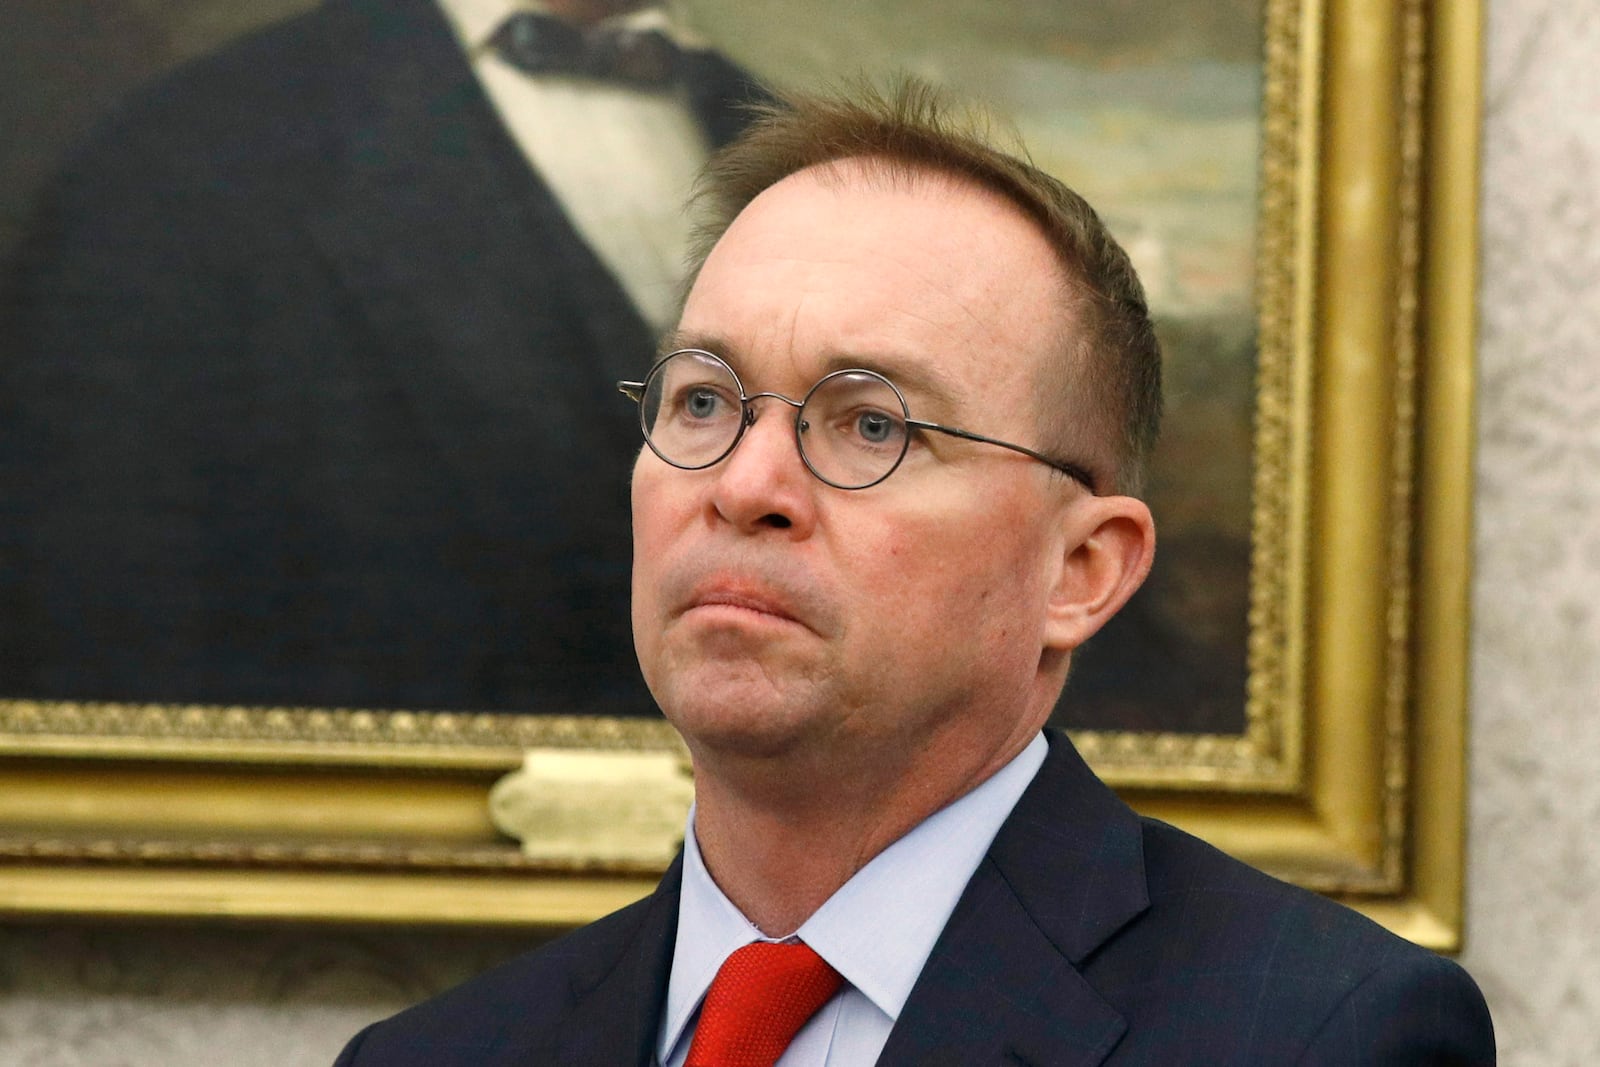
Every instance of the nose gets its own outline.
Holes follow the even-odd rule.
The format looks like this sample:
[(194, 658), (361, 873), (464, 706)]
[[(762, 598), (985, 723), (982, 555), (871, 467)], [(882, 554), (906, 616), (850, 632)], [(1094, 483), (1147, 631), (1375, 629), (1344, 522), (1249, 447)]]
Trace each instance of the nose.
[[(714, 468), (715, 482), (710, 503), (720, 517), (742, 531), (781, 530), (796, 538), (808, 536), (815, 524), (816, 488), (822, 485), (810, 474), (801, 458), (795, 433), (796, 402), (777, 394), (765, 393), (750, 397), (747, 409), (749, 422), (735, 450)], [(758, 405), (753, 402), (769, 398), (782, 403)]]

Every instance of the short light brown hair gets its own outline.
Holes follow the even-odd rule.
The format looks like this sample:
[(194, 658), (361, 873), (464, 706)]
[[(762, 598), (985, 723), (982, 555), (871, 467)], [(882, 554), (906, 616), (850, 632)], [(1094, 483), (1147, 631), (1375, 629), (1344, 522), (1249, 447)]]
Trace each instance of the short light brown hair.
[[(1161, 412), (1161, 355), (1141, 284), (1126, 254), (1085, 199), (1031, 163), (1018, 141), (1014, 154), (997, 146), (991, 136), (992, 118), (971, 108), (957, 114), (930, 85), (907, 78), (885, 95), (865, 85), (835, 96), (782, 92), (774, 103), (758, 105), (747, 132), (714, 156), (701, 177), (694, 201), (698, 214), (691, 264), (691, 281), (738, 214), (765, 190), (799, 171), (845, 160), (861, 162), (894, 178), (939, 175), (971, 183), (1003, 196), (1032, 220), (1057, 253), (1070, 286), (1063, 298), (1075, 329), (1064, 343), (1059, 374), (1046, 374), (1046, 386), (1060, 386), (1059, 401), (1045, 403), (1042, 451), (1093, 450), (1098, 491), (1141, 492), (1144, 470), (1158, 435)], [(1114, 478), (1104, 473), (1106, 463), (1114, 467)]]

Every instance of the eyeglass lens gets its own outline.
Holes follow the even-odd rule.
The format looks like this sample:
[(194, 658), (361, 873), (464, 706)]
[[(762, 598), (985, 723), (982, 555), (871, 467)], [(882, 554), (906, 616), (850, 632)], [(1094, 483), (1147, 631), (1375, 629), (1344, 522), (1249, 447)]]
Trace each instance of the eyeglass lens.
[[(897, 467), (909, 444), (908, 414), (902, 397), (887, 380), (870, 371), (850, 370), (827, 375), (812, 388), (801, 405), (796, 426), (801, 456), (819, 478), (840, 488), (863, 488), (882, 480)], [(641, 418), (648, 444), (668, 463), (691, 470), (710, 466), (726, 456), (739, 440), (746, 421), (744, 395), (737, 377), (724, 362), (706, 353), (681, 350), (657, 365), (647, 380), (641, 404)]]

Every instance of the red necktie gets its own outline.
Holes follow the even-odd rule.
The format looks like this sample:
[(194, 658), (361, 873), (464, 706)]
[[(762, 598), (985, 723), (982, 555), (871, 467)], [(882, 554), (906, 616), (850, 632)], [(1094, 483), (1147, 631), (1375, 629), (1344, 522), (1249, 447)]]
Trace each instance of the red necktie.
[(843, 978), (810, 947), (800, 942), (779, 943), (757, 942), (738, 949), (723, 962), (707, 994), (684, 1067), (772, 1067), (798, 1031), (839, 989)]

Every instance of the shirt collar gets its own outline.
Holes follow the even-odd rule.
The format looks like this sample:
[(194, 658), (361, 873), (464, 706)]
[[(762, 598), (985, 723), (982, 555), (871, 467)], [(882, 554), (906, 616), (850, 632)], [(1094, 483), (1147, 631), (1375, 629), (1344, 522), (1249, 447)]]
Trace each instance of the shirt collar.
[[(516, 12), (525, 11), (548, 13), (548, 5), (537, 0), (438, 0), (464, 51), (475, 55), (489, 40), (507, 17)], [(702, 50), (710, 46), (689, 28), (669, 3), (657, 3), (605, 20), (601, 24), (642, 31), (659, 29), (682, 48)]]
[[(803, 940), (891, 1020), (897, 1019), (939, 935), (999, 829), (1043, 763), (1048, 746), (1041, 734), (985, 782), (919, 824), (864, 866), (791, 936)], [(726, 957), (744, 944), (767, 939), (718, 888), (703, 865), (694, 832), (694, 813), (691, 809), (686, 832), (678, 927), (658, 1052), (665, 1063)]]

